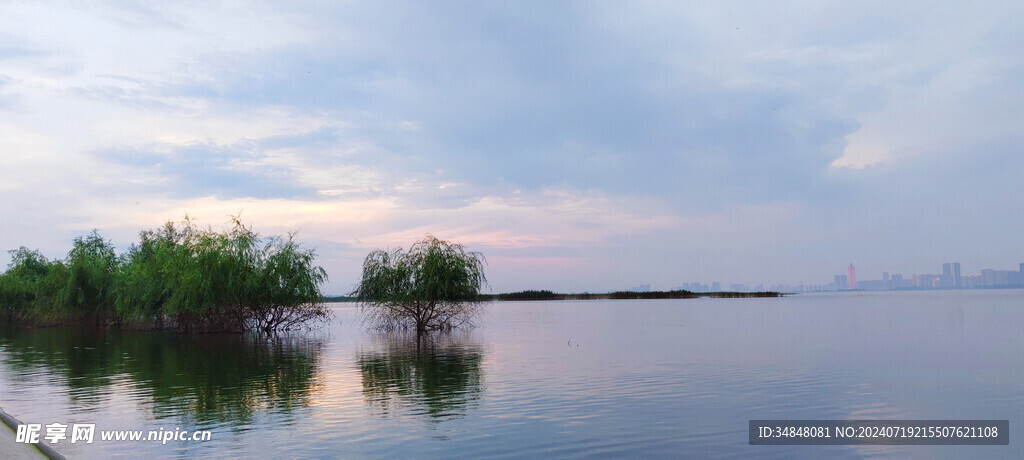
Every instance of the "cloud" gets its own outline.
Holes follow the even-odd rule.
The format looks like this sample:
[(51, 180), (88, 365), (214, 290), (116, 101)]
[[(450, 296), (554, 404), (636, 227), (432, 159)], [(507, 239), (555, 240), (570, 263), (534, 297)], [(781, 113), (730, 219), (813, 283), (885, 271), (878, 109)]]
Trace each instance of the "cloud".
[(1016, 82), (1022, 73), (1020, 53), (1006, 46), (1020, 36), (1020, 31), (1007, 16), (1008, 10), (1020, 10), (1019, 5), (992, 4), (976, 9), (936, 8), (920, 13), (911, 33), (907, 32), (903, 40), (888, 40), (881, 60), (876, 60), (872, 67), (860, 72), (857, 83), (874, 86), (881, 99), (876, 107), (865, 109), (858, 116), (862, 126), (848, 137), (844, 155), (833, 163), (833, 167), (862, 168), (869, 166), (938, 155), (953, 148), (966, 151), (973, 145), (989, 139), (1013, 136), (1021, 122), (1021, 114), (1015, 103), (1024, 96)]
[[(190, 212), (215, 223), (240, 210), (273, 232), (298, 227), (313, 240), (332, 244), (332, 282), (352, 283), (361, 249), (407, 243), (427, 232), (464, 241), (494, 254), (495, 285), (528, 288), (531, 281), (592, 290), (629, 278), (628, 286), (649, 280), (668, 289), (695, 276), (744, 282), (811, 281), (825, 265), (858, 257), (899, 266), (932, 263), (928, 251), (959, 254), (997, 262), (1023, 249), (1004, 229), (1024, 224), (1009, 208), (1020, 191), (1012, 178), (1021, 134), (1022, 66), (1017, 3), (1000, 2), (968, 7), (923, 2), (834, 4), (717, 2), (713, 4), (580, 2), (550, 3), (247, 3), (180, 2), (156, 5), (116, 2), (99, 5), (8, 4), (0, 6), (0, 150), (0, 210), (21, 223), (0, 232), (0, 240), (22, 245), (97, 227), (129, 242), (135, 231)], [(991, 242), (972, 246), (966, 221), (984, 229)]]
[(5, 87), (8, 87), (10, 83), (10, 79), (1, 75), (0, 76), (0, 110), (14, 105), (15, 97), (14, 95), (7, 92)]
[(200, 144), (169, 148), (154, 145), (150, 150), (108, 150), (95, 152), (96, 157), (104, 161), (129, 167), (130, 172), (117, 186), (125, 194), (152, 193), (159, 190), (173, 197), (215, 196), (264, 198), (297, 196), (311, 193), (310, 190), (294, 185), (288, 170), (277, 169), (260, 164), (263, 156), (248, 145), (224, 146)]
[[(815, 96), (773, 84), (765, 86), (728, 84), (716, 73), (693, 72), (706, 56), (686, 57), (685, 51), (702, 49), (700, 39), (690, 36), (677, 45), (668, 37), (641, 37), (648, 40), (666, 40), (658, 46), (624, 46), (608, 33), (608, 18), (576, 8), (552, 7), (559, 11), (529, 12), (505, 6), (496, 9), (461, 6), (457, 16), (445, 7), (426, 9), (410, 5), (392, 12), (341, 7), (320, 9), (312, 24), (322, 26), (316, 47), (300, 44), (255, 52), (210, 53), (204, 57), (205, 77), (182, 80), (159, 89), (164, 97), (198, 98), (239, 111), (259, 107), (287, 107), (293, 111), (327, 112), (354, 125), (351, 135), (373, 140), (375, 145), (402, 159), (402, 174), (433, 169), (444, 170), (447, 180), (482, 187), (497, 183), (535, 190), (560, 185), (628, 193), (700, 195), (703, 199), (684, 201), (700, 212), (738, 201), (786, 200), (822, 187), (816, 180), (841, 153), (841, 138), (855, 129), (855, 121), (830, 113)], [(544, 20), (549, 14), (566, 16), (575, 25), (570, 31)], [(417, 130), (385, 129), (397, 118), (416, 124)]]

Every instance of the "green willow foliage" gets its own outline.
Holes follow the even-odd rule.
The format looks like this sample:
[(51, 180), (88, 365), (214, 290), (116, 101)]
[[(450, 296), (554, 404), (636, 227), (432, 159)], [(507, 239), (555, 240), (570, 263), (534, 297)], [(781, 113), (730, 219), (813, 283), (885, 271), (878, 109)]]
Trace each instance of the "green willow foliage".
[(169, 222), (160, 228), (140, 232), (140, 241), (125, 254), (118, 256), (109, 242), (95, 232), (74, 240), (74, 246), (65, 261), (49, 261), (38, 252), (22, 248), (12, 252), (13, 257), (7, 271), (0, 275), (0, 311), (11, 317), (47, 322), (79, 322), (91, 320), (98, 324), (122, 324), (193, 331), (229, 331), (258, 330), (266, 332), (295, 328), (310, 322), (327, 318), (329, 314), (319, 288), (326, 279), (326, 272), (314, 263), (315, 253), (296, 242), (292, 236), (263, 238), (234, 216), (230, 229), (222, 232), (199, 228), (187, 218), (180, 224)]
[(153, 415), (157, 417), (185, 417), (201, 424), (210, 423), (247, 424), (268, 409), (288, 413), (308, 405), (316, 389), (325, 344), (320, 334), (293, 334), (284, 332), (266, 338), (253, 334), (203, 334), (191, 336), (170, 332), (129, 330), (125, 328), (25, 328), (20, 323), (0, 320), (0, 340), (4, 352), (3, 367), (17, 375), (34, 374), (40, 369), (61, 376), (71, 394), (93, 394), (98, 390), (109, 390), (129, 382), (134, 388), (145, 389), (151, 399)]
[(482, 392), (484, 352), (483, 347), (459, 334), (445, 334), (412, 337), (393, 333), (386, 333), (377, 337), (378, 345), (359, 350), (355, 361), (362, 377), (362, 392), (370, 409), (377, 415), (385, 416), (398, 408), (414, 407), (418, 413), (435, 420), (442, 420), (465, 415), (467, 408), (477, 404)]
[(370, 253), (364, 261), (361, 281), (352, 294), (360, 302), (363, 315), (372, 326), (382, 330), (415, 329), (418, 334), (435, 330), (447, 330), (471, 323), (472, 319), (481, 312), (482, 300), (479, 289), (487, 283), (483, 270), (484, 258), (480, 253), (466, 251), (462, 245), (442, 240), (427, 234), (424, 239), (416, 241), (407, 252), (399, 248), (391, 252), (378, 249)]

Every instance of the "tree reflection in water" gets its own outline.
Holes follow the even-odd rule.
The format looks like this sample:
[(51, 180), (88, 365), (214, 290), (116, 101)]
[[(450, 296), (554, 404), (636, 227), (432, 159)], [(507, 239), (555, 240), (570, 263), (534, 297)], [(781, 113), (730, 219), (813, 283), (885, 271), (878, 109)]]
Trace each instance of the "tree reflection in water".
[(253, 334), (215, 334), (191, 335), (154, 331), (97, 330), (73, 328), (27, 328), (21, 325), (0, 322), (0, 346), (5, 356), (4, 362), (18, 380), (21, 375), (27, 380), (39, 369), (62, 377), (68, 396), (75, 406), (110, 403), (110, 395), (126, 396), (122, 385), (128, 383), (133, 399), (151, 400), (155, 418), (182, 417), (198, 422), (248, 423), (259, 410), (287, 411), (306, 406), (316, 389), (320, 355), (324, 346), (323, 339), (297, 335), (261, 336)]
[(382, 334), (375, 336), (372, 349), (357, 351), (356, 362), (362, 375), (363, 393), (369, 406), (379, 415), (383, 416), (408, 411), (415, 415), (425, 415), (429, 421), (438, 421), (465, 416), (467, 409), (477, 403), (482, 392), (482, 364), (484, 353), (481, 345), (470, 340), (468, 334), (462, 333), (428, 334), (418, 339), (414, 334)]

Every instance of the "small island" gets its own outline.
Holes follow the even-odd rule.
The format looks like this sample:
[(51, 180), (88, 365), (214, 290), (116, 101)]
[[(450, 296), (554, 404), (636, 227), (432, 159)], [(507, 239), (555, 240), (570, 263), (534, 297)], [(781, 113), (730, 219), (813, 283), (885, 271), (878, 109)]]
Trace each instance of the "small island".
[[(488, 301), (542, 301), (565, 300), (632, 300), (665, 299), (727, 298), (767, 298), (782, 297), (790, 294), (774, 291), (741, 292), (733, 291), (703, 292), (694, 292), (686, 290), (656, 291), (637, 292), (633, 291), (616, 291), (605, 293), (558, 293), (548, 290), (525, 290), (516, 292), (493, 294), (480, 294), (481, 299)], [(352, 296), (329, 296), (324, 298), (324, 302), (357, 302), (359, 298)]]
[(717, 292), (697, 293), (685, 290), (635, 292), (631, 291), (617, 291), (606, 293), (581, 293), (571, 294), (557, 293), (547, 290), (527, 290), (516, 292), (488, 295), (489, 299), (503, 301), (563, 300), (628, 300), (651, 299), (683, 299), (706, 298), (752, 298), (783, 297), (784, 293), (771, 291), (753, 292)]

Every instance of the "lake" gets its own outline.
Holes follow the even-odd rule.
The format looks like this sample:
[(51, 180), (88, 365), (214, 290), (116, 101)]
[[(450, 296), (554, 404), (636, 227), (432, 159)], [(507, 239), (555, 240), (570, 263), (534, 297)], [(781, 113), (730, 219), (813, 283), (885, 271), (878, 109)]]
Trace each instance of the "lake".
[[(980, 290), (814, 294), (758, 299), (503, 302), (492, 304), (476, 329), (436, 337), (422, 343), (403, 335), (382, 335), (365, 331), (352, 304), (332, 304), (336, 318), (320, 330), (268, 340), (253, 336), (186, 335), (158, 332), (87, 332), (57, 328), (25, 328), (0, 323), (0, 406), (26, 423), (95, 423), (97, 430), (211, 430), (211, 440), (198, 442), (95, 441), (91, 444), (59, 442), (54, 447), (70, 458), (232, 456), (317, 458), (404, 457), (629, 457), (642, 456), (712, 458), (1021, 458), (1024, 446), (1024, 290)], [(748, 420), (754, 419), (1009, 419), (1010, 446), (751, 446), (747, 441)]]

